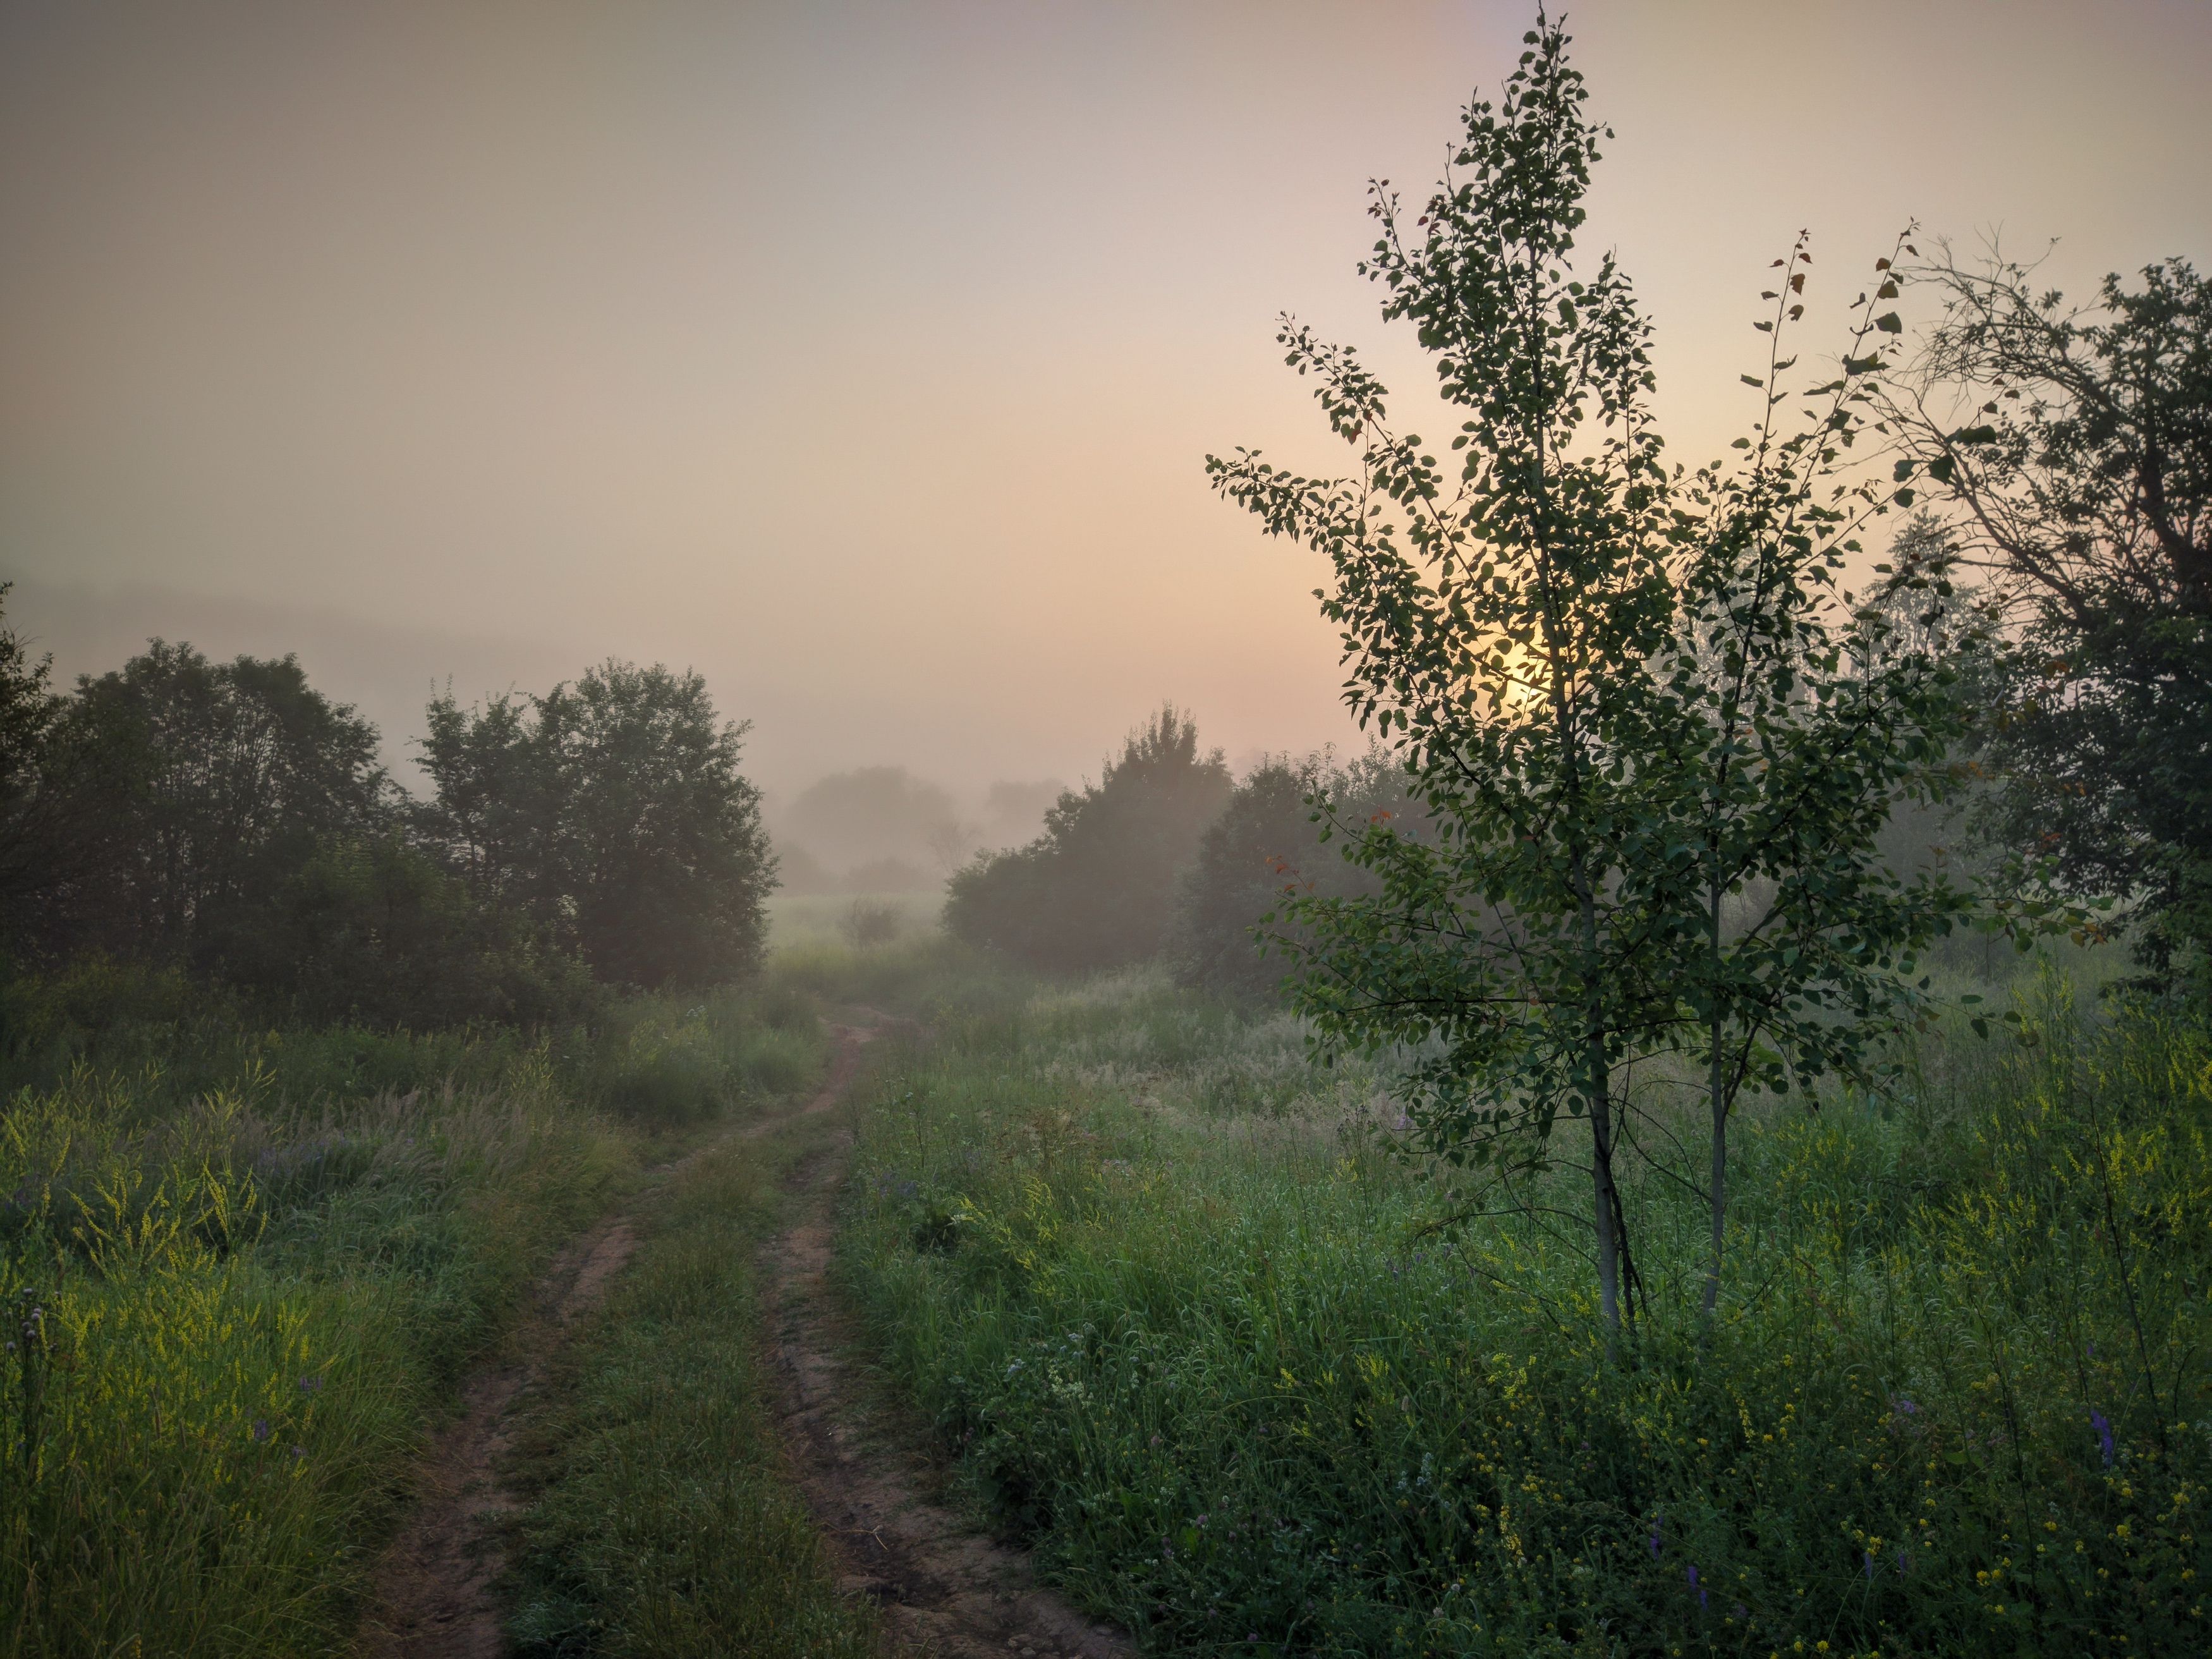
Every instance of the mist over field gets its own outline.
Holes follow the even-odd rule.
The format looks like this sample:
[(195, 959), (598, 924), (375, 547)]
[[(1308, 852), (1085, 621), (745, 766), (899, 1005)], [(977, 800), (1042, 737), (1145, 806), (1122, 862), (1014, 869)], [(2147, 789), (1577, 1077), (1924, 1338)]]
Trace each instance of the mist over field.
[[(9, 614), (70, 675), (103, 671), (151, 633), (227, 655), (299, 651), (318, 684), (368, 713), (402, 762), (432, 682), (469, 697), (547, 685), (609, 655), (700, 669), (727, 714), (753, 720), (749, 765), (775, 799), (843, 769), (902, 763), (968, 799), (1000, 780), (1084, 777), (1162, 697), (1192, 708), (1232, 757), (1349, 741), (1312, 556), (1254, 537), (1209, 497), (1195, 458), (1240, 441), (1313, 465), (1329, 459), (1270, 333), (1285, 308), (1364, 345), (1407, 394), (1427, 379), (1348, 267), (1370, 239), (1352, 204), (1368, 178), (1428, 179), (1449, 118), (1525, 27), (1518, 6), (819, 5), (532, 7), (526, 27), (500, 3), (309, 12), (218, 0), (192, 8), (11, 5), (0, 24), (0, 575), (21, 580)], [(1592, 234), (1619, 249), (1659, 321), (1660, 404), (1676, 459), (1719, 454), (1747, 416), (1746, 302), (1801, 224), (1822, 270), (1863, 265), (1909, 216), (1968, 245), (1990, 229), (2023, 255), (2062, 238), (2047, 274), (2069, 289), (2206, 240), (2199, 15), (2191, 6), (2014, 6), (1993, 30), (1969, 7), (1600, 3), (1574, 9), (1578, 51), (1618, 138), (1594, 184)]]
[(2212, 1652), (2212, 6), (1551, 0), (1016, 0), (0, 5), (0, 1659), (710, 1656), (2033, 1659)]

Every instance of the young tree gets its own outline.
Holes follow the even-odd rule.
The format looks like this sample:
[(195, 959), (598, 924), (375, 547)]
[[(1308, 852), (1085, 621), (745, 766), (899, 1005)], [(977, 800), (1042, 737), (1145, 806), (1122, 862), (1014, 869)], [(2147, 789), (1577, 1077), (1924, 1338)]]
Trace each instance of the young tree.
[(1602, 129), (1583, 119), (1585, 90), (1559, 27), (1540, 18), (1498, 105), (1472, 104), (1446, 179), (1409, 227), (1386, 180), (1372, 194), (1383, 234), (1361, 270), (1386, 287), (1385, 319), (1410, 319), (1436, 360), (1440, 394), (1462, 415), (1456, 479), (1386, 416), (1384, 388), (1349, 349), (1325, 345), (1286, 318), (1279, 337), (1292, 368), (1319, 378), (1317, 396), (1335, 432), (1360, 452), (1356, 478), (1319, 481), (1279, 471), (1253, 451), (1206, 463), (1217, 488), (1266, 524), (1328, 555), (1337, 578), (1323, 612), (1342, 626), (1350, 708), (1396, 744), (1437, 839), (1428, 845), (1374, 825), (1360, 834), (1353, 856), (1382, 879), (1379, 898), (1307, 897), (1291, 909), (1314, 935), (1295, 999), (1328, 1048), (1437, 1043), (1408, 1078), (1417, 1133), (1445, 1158), (1485, 1160), (1532, 1139), (1541, 1152), (1562, 1113), (1587, 1121), (1599, 1304), (1607, 1330), (1618, 1330), (1634, 1274), (1615, 1167), (1620, 1119), (1614, 1066), (1673, 1026), (1674, 1012), (1641, 911), (1621, 896), (1651, 780), (1623, 764), (1626, 728), (1646, 713), (1647, 662), (1663, 643), (1672, 607), (1666, 562), (1679, 537), (1648, 411), (1647, 327), (1611, 257), (1583, 278), (1571, 256)]
[(1687, 493), (1698, 533), (1677, 563), (1674, 630), (1654, 663), (1662, 678), (1630, 763), (1673, 783), (1623, 881), (1674, 964), (1667, 971), (1684, 1005), (1683, 1044), (1704, 1070), (1709, 1126), (1710, 1255), (1702, 1304), (1708, 1317), (1717, 1308), (1724, 1263), (1729, 1117), (1745, 1087), (1781, 1094), (1828, 1073), (1870, 1081), (1881, 1042), (1926, 1013), (1926, 980), (1915, 981), (1917, 953), (1966, 912), (1970, 900), (1938, 870), (1897, 871), (1883, 855), (1882, 834), (1897, 809), (1943, 799), (1955, 778), (1951, 750), (1966, 731), (1953, 656), (1966, 635), (1950, 598), (1946, 545), (1924, 535), (1900, 538), (1903, 560), (1870, 605), (1854, 609), (1837, 585), (1863, 526), (1902, 493), (1850, 465), (1885, 365), (1868, 343), (1899, 319), (1876, 313), (1892, 259), (1881, 259), (1838, 377), (1797, 394), (1786, 387), (1782, 343), (1801, 314), (1810, 264), (1802, 236), (1771, 291), (1767, 363), (1759, 377), (1765, 404), (1736, 469), (1704, 468)]
[[(1618, 1170), (1635, 1117), (1615, 1073), (1638, 1055), (1687, 1051), (1703, 1061), (1711, 1127), (1710, 1306), (1718, 1293), (1725, 1210), (1727, 1117), (1745, 1084), (1779, 1089), (1829, 1069), (1868, 1075), (1880, 1036), (1918, 1013), (1913, 953), (1964, 902), (1940, 879), (1899, 880), (1875, 844), (1898, 800), (1940, 790), (1956, 712), (1948, 673), (1929, 652), (1884, 648), (1872, 667), (1833, 582), (1863, 520), (1912, 495), (1850, 471), (1880, 358), (1865, 343), (1902, 325), (1867, 295), (1842, 375), (1812, 391), (1802, 425), (1781, 430), (1789, 360), (1770, 354), (1762, 416), (1739, 466), (1668, 476), (1648, 420), (1647, 328), (1609, 257), (1583, 282), (1571, 258), (1597, 141), (1561, 29), (1540, 18), (1499, 106), (1473, 106), (1449, 176), (1410, 228), (1386, 185), (1374, 191), (1383, 235), (1364, 270), (1389, 288), (1384, 317), (1415, 320), (1447, 401), (1462, 410), (1456, 478), (1385, 418), (1382, 388), (1352, 356), (1286, 322), (1281, 337), (1362, 466), (1354, 481), (1316, 481), (1279, 471), (1250, 452), (1207, 464), (1222, 492), (1331, 556), (1337, 579), (1323, 610), (1341, 625), (1353, 712), (1392, 736), (1437, 840), (1431, 846), (1385, 823), (1354, 828), (1354, 858), (1382, 878), (1378, 897), (1293, 895), (1287, 909), (1310, 932), (1297, 998), (1326, 1047), (1437, 1044), (1407, 1078), (1419, 1137), (1449, 1160), (1543, 1159), (1560, 1115), (1587, 1121), (1600, 1311), (1615, 1330), (1636, 1282)], [(1771, 337), (1800, 317), (1808, 261), (1801, 243), (1778, 280)]]
[(2212, 960), (2212, 287), (2185, 260), (2149, 265), (2135, 288), (2111, 275), (2088, 307), (2033, 289), (2032, 269), (1996, 258), (1972, 269), (1944, 256), (1911, 273), (1945, 301), (1913, 380), (1889, 399), (1907, 453), (1946, 494), (1966, 556), (1984, 566), (2011, 629), (2001, 664), (2007, 694), (1986, 746), (1999, 778), (1991, 825), (1996, 837), (2032, 859), (2046, 855), (2062, 891), (2128, 896), (2138, 905), (2137, 953), (2158, 978), (2171, 981)]

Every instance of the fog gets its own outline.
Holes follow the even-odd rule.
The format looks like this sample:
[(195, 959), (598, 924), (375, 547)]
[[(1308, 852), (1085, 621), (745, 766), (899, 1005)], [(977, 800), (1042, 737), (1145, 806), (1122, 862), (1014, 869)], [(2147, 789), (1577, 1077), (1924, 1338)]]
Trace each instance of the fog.
[[(20, 2), (0, 8), (0, 576), (19, 579), (10, 617), (70, 673), (110, 666), (152, 633), (216, 653), (297, 651), (317, 683), (374, 717), (401, 773), (429, 691), (540, 690), (610, 654), (702, 670), (785, 827), (823, 778), (899, 765), (945, 802), (829, 860), (931, 862), (930, 823), (985, 846), (1030, 832), (1055, 785), (1088, 775), (1143, 711), (1173, 697), (1232, 756), (1344, 739), (1333, 637), (1310, 598), (1322, 569), (1208, 495), (1200, 459), (1243, 442), (1324, 471), (1339, 455), (1272, 337), (1284, 308), (1363, 347), (1410, 392), (1419, 373), (1351, 267), (1370, 240), (1364, 180), (1426, 184), (1465, 99), (1510, 70), (1531, 9), (1522, 3), (504, 5), (88, 7)], [(1903, 222), (2027, 253), (2063, 237), (2046, 269), (2065, 288), (2167, 254), (2212, 259), (2211, 10), (2198, 3), (1678, 5), (1602, 0), (1572, 9), (1577, 59), (1618, 138), (1598, 178), (1589, 238), (1620, 249), (1659, 327), (1660, 411), (1681, 459), (1713, 454), (1757, 412), (1735, 382), (1764, 268), (1802, 226), (1814, 234), (1817, 318)]]

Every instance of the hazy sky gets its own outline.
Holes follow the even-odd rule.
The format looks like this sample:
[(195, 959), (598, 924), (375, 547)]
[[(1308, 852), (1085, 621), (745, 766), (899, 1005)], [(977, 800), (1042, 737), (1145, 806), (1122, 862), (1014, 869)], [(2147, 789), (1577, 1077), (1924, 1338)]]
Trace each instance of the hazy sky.
[[(1409, 389), (1420, 375), (1350, 268), (1372, 238), (1361, 191), (1370, 175), (1418, 191), (1434, 177), (1462, 104), (1508, 72), (1532, 8), (1501, 3), (264, 3), (0, 0), (0, 574), (20, 578), (15, 617), (70, 670), (109, 666), (148, 631), (228, 652), (298, 649), (314, 677), (402, 737), (436, 676), (463, 694), (546, 684), (608, 653), (697, 665), (729, 714), (753, 719), (756, 771), (785, 797), (826, 770), (891, 760), (972, 792), (994, 777), (1078, 776), (1163, 696), (1187, 704), (1232, 756), (1340, 737), (1334, 643), (1310, 597), (1322, 569), (1208, 495), (1200, 459), (1242, 442), (1330, 471), (1340, 456), (1271, 338), (1282, 308), (1375, 352)], [(1759, 356), (1748, 321), (1766, 264), (1805, 226), (1836, 301), (1909, 216), (1966, 243), (1995, 229), (2017, 253), (2062, 239), (2048, 269), (2069, 289), (2171, 253), (2212, 264), (2212, 0), (1592, 2), (1568, 13), (1596, 112), (1619, 133), (1597, 179), (1588, 242), (1618, 246), (1660, 329), (1661, 411), (1678, 456), (1714, 453), (1753, 411), (1735, 377)]]

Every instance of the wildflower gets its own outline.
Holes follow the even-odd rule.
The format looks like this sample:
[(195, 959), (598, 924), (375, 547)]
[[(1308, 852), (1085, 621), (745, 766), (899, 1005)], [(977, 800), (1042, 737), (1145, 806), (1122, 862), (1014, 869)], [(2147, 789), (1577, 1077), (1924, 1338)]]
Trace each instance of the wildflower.
[(1156, 1432), (1151, 1437), (1149, 1443), (1150, 1447), (1156, 1449), (1164, 1444), (1163, 1437)]
[(1700, 1585), (1698, 1569), (1692, 1564), (1686, 1569), (1686, 1580), (1689, 1589), (1695, 1592), (1701, 1611), (1708, 1606), (1708, 1592)]
[(1653, 1559), (1658, 1559), (1662, 1553), (1661, 1533), (1661, 1522), (1656, 1519), (1651, 1525), (1649, 1540), (1649, 1547)]
[(258, 1419), (252, 1423), (251, 1431), (252, 1437), (258, 1443), (266, 1442), (270, 1437), (270, 1430), (266, 1419)]
[(1911, 1415), (1917, 1414), (1920, 1409), (1908, 1396), (1898, 1395), (1893, 1401), (1893, 1409), (1899, 1415)]
[(303, 1392), (312, 1393), (319, 1391), (322, 1385), (323, 1379), (319, 1374), (302, 1376), (299, 1381), (299, 1386)]
[(2093, 1409), (2090, 1414), (2092, 1425), (2100, 1437), (2102, 1461), (2106, 1468), (2112, 1467), (2115, 1460), (2115, 1440), (2108, 1419), (2101, 1413)]

